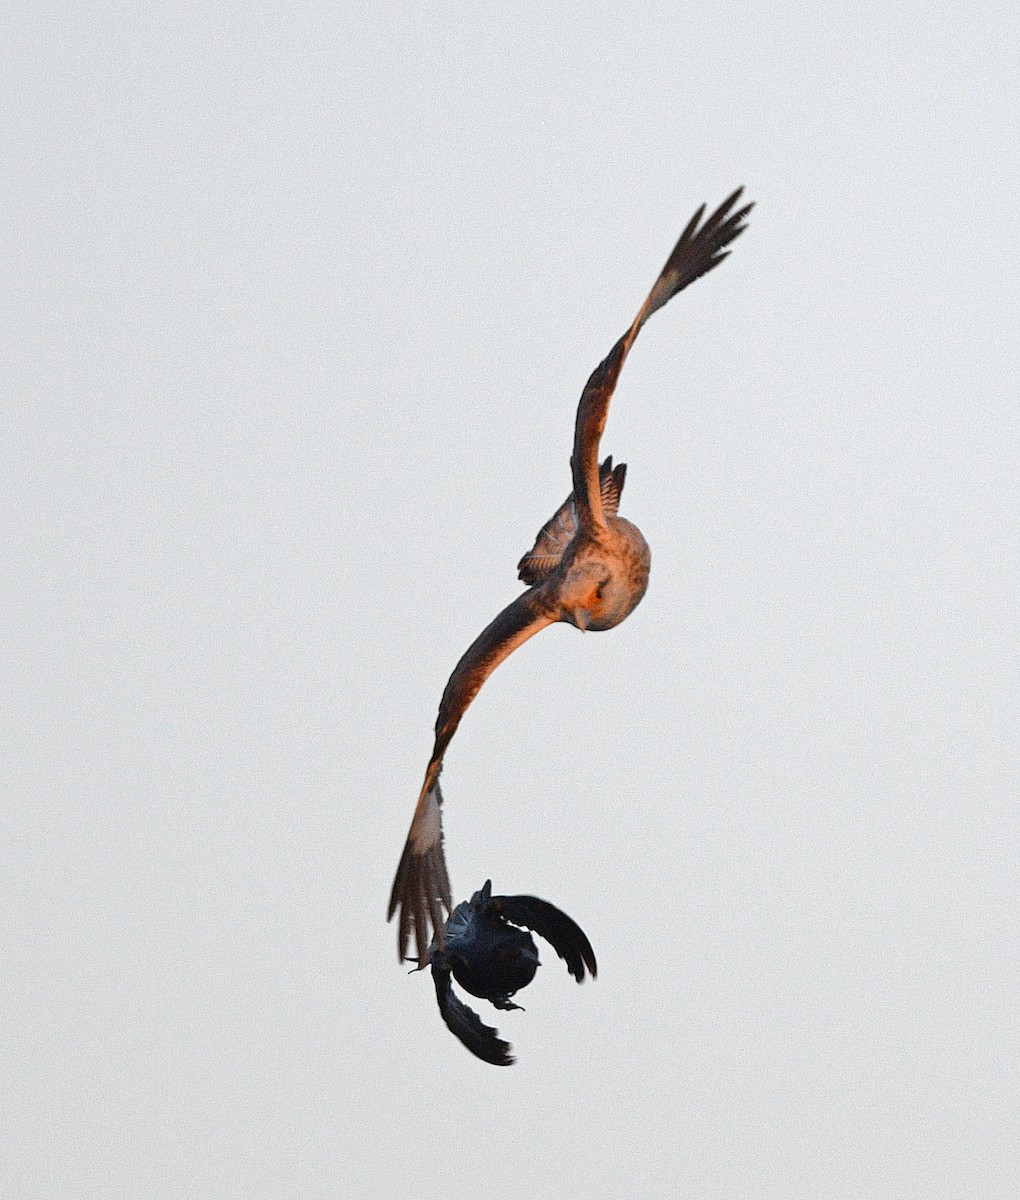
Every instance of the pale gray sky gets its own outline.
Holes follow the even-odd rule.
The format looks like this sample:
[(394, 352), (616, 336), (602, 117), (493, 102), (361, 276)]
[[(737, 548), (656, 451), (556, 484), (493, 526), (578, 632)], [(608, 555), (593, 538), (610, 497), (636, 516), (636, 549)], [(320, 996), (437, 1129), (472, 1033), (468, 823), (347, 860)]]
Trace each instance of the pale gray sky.
[[(3, 541), (6, 660), (0, 889), (5, 967), (0, 1197), (104, 1197), (799, 1198), (1014, 1197), (1020, 1166), (1018, 472), (1017, 10), (1015, 4), (505, 6), (255, 5), (18, 5), (4, 21)], [(502, 1072), (472, 1059), (441, 1025), (429, 978), (404, 974), (383, 912), (449, 671), (478, 630), (517, 593), (515, 562), (566, 492), (573, 411), (587, 375), (627, 325), (692, 210), (743, 183), (758, 205), (730, 260), (652, 319), (625, 368), (602, 446), (630, 466), (623, 508), (653, 546), (652, 586), (632, 618), (606, 635), (548, 630), (500, 667), (469, 712), (446, 760), (448, 858), (458, 898), (492, 877), (498, 890), (535, 892), (567, 908), (593, 939), (601, 975), (578, 989), (550, 952), (522, 1012), (497, 1015), (520, 1060)]]

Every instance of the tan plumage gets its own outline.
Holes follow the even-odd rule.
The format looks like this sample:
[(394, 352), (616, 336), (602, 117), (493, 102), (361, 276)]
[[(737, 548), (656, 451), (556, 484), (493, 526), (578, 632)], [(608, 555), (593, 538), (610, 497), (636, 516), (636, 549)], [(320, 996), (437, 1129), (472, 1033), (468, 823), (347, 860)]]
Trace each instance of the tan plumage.
[(439, 777), (445, 752), (465, 711), (489, 675), (512, 652), (545, 626), (563, 620), (583, 630), (608, 630), (623, 621), (642, 599), (648, 584), (650, 551), (638, 528), (616, 514), (626, 472), (624, 463), (614, 469), (610, 458), (598, 465), (598, 448), (619, 373), (638, 332), (648, 317), (678, 292), (722, 261), (730, 253), (723, 249), (743, 232), (750, 204), (732, 213), (743, 189), (736, 190), (699, 229), (705, 205), (693, 215), (632, 324), (588, 380), (577, 409), (571, 466), (574, 491), (538, 534), (534, 548), (519, 563), (519, 579), (531, 585), (482, 631), (459, 661), (443, 693), (436, 722), (434, 747), (391, 893), (388, 918), (399, 909), (398, 950), (403, 961), (413, 929), (419, 963), (427, 963), (431, 925), (441, 942), (444, 925), (443, 909), (451, 911), (452, 898), (443, 849)]

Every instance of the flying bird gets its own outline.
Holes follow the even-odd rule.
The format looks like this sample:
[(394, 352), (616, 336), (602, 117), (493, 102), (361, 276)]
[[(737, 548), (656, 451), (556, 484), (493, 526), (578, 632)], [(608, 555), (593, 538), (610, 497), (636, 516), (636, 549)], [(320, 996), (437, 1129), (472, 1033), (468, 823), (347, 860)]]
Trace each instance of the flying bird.
[(736, 190), (703, 224), (704, 204), (691, 219), (631, 325), (590, 377), (578, 404), (571, 461), (573, 492), (538, 534), (533, 549), (519, 562), (519, 578), (529, 586), (482, 631), (456, 665), (441, 699), (435, 730), (434, 746), (390, 896), (388, 919), (399, 909), (398, 954), (404, 960), (413, 930), (419, 960), (425, 961), (432, 928), (442, 943), (444, 910), (451, 911), (451, 891), (443, 847), (439, 777), (445, 752), (467, 708), (493, 670), (523, 643), (550, 624), (564, 620), (582, 630), (608, 630), (623, 621), (643, 598), (648, 582), (651, 551), (637, 526), (617, 514), (626, 471), (625, 463), (614, 467), (611, 457), (598, 465), (599, 444), (620, 370), (645, 320), (685, 287), (718, 265), (730, 252), (724, 249), (744, 231), (752, 203), (734, 211), (743, 189)]
[(594, 979), (597, 973), (595, 956), (587, 936), (570, 917), (546, 901), (529, 895), (497, 896), (492, 895), (490, 880), (468, 900), (458, 905), (448, 919), (442, 944), (437, 935), (428, 954), (441, 1015), (449, 1029), (477, 1057), (496, 1066), (512, 1065), (511, 1046), (459, 999), (452, 986), (451, 975), (471, 995), (489, 1000), (496, 1008), (507, 1011), (521, 1008), (509, 998), (532, 981), (540, 964), (534, 940), (526, 930), (531, 929), (550, 943), (578, 983), (584, 980), (586, 966)]

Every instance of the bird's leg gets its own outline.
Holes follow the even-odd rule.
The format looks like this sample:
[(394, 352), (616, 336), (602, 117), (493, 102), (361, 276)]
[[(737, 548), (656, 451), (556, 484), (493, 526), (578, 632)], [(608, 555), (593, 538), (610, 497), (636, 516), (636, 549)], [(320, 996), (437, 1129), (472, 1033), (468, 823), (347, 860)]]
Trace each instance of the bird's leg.
[(505, 1011), (510, 1011), (514, 1010), (525, 1011), (523, 1007), (512, 1002), (507, 994), (507, 996), (496, 997), (491, 999), (491, 1003), (498, 1009)]

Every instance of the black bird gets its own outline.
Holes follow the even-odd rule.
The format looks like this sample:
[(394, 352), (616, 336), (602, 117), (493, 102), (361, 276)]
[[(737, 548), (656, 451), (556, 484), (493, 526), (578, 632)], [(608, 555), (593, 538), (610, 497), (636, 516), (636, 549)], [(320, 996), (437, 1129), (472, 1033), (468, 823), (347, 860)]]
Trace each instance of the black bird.
[(477, 1015), (460, 1000), (452, 988), (451, 975), (471, 995), (489, 1000), (499, 1010), (520, 1009), (509, 998), (532, 981), (540, 964), (536, 945), (527, 928), (546, 939), (566, 963), (568, 971), (580, 983), (585, 979), (585, 967), (596, 978), (597, 968), (594, 952), (586, 935), (571, 918), (548, 902), (530, 895), (491, 896), (491, 879), (468, 900), (457, 905), (446, 923), (442, 943), (438, 933), (430, 948), (428, 961), (431, 966), (440, 1012), (447, 1026), (475, 1056), (494, 1065), (512, 1065), (511, 1046), (499, 1038), (496, 1030), (483, 1024)]

